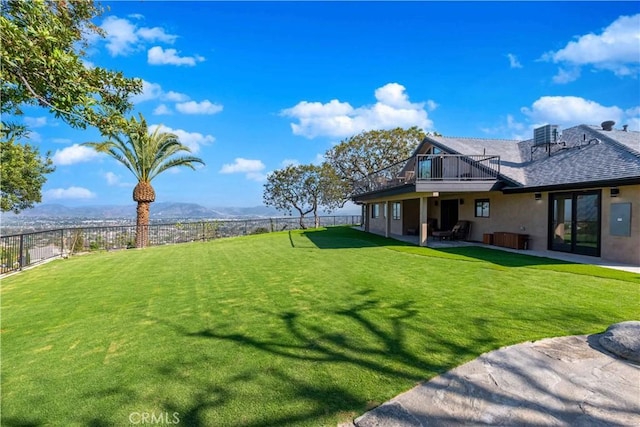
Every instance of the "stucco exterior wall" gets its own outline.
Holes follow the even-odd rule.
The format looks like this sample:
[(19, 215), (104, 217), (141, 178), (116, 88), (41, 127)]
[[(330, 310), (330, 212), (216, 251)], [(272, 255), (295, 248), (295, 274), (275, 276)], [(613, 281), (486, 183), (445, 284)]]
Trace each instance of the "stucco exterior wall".
[[(618, 197), (611, 197), (609, 188), (602, 189), (602, 225), (601, 258), (605, 260), (627, 263), (640, 266), (640, 185), (618, 187), (620, 191)], [(614, 203), (631, 203), (631, 236), (617, 236), (611, 235), (610, 229), (611, 211), (611, 205)]]
[[(438, 197), (429, 197), (427, 205), (427, 217), (436, 219), (441, 228), (440, 203), (444, 200), (463, 200), (462, 204), (458, 204), (458, 219), (471, 221), (469, 240), (481, 242), (485, 233), (508, 232), (529, 235), (528, 249), (541, 251), (548, 250), (549, 192), (542, 192), (541, 200), (535, 200), (535, 193), (511, 194), (504, 194), (500, 192), (480, 192), (474, 193), (442, 194)], [(618, 187), (621, 193), (616, 197), (610, 197), (610, 187), (586, 189), (584, 191), (601, 189), (601, 258), (605, 260), (636, 265), (640, 265), (640, 185)], [(395, 201), (401, 201), (401, 220), (390, 220), (390, 233), (400, 235), (407, 234), (407, 228), (417, 229), (420, 223), (419, 200), (416, 196), (423, 196), (419, 192), (389, 199), (389, 206)], [(611, 206), (615, 203), (631, 203), (631, 232), (629, 236), (614, 236), (610, 232)], [(380, 233), (385, 233), (385, 200), (378, 200), (380, 214), (378, 218), (371, 218), (371, 205), (368, 210), (370, 230)], [(475, 201), (479, 199), (489, 199), (489, 217), (475, 217)]]
[(371, 232), (384, 233), (385, 231), (385, 223), (386, 219), (384, 214), (385, 204), (384, 202), (379, 202), (379, 216), (376, 218), (372, 218), (371, 214), (373, 210), (373, 203), (369, 208), (369, 229)]

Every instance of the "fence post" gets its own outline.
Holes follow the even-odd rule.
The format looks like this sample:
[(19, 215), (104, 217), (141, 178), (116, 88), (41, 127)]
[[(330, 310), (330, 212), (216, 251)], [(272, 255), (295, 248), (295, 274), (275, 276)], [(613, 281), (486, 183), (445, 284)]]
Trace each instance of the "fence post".
[(64, 229), (62, 229), (60, 230), (61, 244), (61, 256), (65, 255), (64, 254)]
[(204, 220), (202, 223), (202, 240), (203, 242), (206, 241), (206, 228)]
[(24, 249), (24, 234), (22, 234), (20, 235), (19, 254), (19, 267), (21, 270), (24, 266), (24, 257), (23, 253)]

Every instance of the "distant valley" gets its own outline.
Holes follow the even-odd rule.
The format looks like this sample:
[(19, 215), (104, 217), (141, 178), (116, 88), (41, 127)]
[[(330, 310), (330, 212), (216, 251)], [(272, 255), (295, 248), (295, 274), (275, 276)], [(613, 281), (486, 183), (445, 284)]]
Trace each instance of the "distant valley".
[[(219, 207), (209, 208), (193, 203), (158, 202), (151, 205), (150, 216), (153, 220), (165, 218), (170, 219), (182, 218), (204, 219), (202, 218), (219, 219), (250, 217), (268, 217), (284, 215), (275, 209), (266, 206), (248, 207)], [(17, 214), (7, 213), (3, 214), (3, 219), (10, 220), (33, 218), (73, 218), (96, 219), (136, 219), (136, 205), (100, 205), (72, 207), (56, 204), (43, 204)]]

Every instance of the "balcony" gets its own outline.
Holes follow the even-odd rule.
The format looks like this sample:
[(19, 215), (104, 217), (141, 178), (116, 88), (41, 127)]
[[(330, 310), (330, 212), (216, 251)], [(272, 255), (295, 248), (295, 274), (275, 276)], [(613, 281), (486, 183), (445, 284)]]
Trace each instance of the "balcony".
[(408, 185), (415, 186), (415, 192), (444, 191), (489, 191), (497, 181), (500, 171), (500, 156), (492, 155), (473, 155), (431, 154), (429, 155), (418, 155), (394, 164), (371, 174), (357, 182), (354, 191), (355, 197), (368, 193), (401, 187)]

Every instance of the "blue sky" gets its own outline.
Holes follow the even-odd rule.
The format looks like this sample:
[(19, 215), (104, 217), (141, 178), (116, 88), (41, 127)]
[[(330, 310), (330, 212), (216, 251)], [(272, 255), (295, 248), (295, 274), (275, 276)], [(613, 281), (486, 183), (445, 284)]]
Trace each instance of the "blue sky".
[[(107, 32), (107, 38), (94, 40), (86, 62), (91, 64), (123, 71), (127, 76), (144, 79), (144, 93), (135, 97), (133, 114), (143, 113), (150, 124), (162, 125), (177, 136), (207, 163), (195, 171), (184, 169), (164, 173), (153, 182), (159, 202), (193, 202), (208, 206), (260, 206), (266, 174), (287, 164), (321, 162), (323, 153), (336, 143), (363, 130), (416, 126), (448, 136), (529, 139), (535, 126), (550, 123), (567, 127), (582, 123), (597, 124), (610, 119), (640, 131), (640, 3), (636, 2), (243, 2), (134, 2), (103, 2), (109, 9), (95, 21)], [(132, 204), (133, 175), (113, 160), (77, 144), (101, 139), (96, 130), (75, 131), (42, 109), (26, 108), (24, 121), (33, 127), (31, 140), (43, 151), (51, 151), (57, 168), (44, 186), (43, 202), (69, 205)]]

